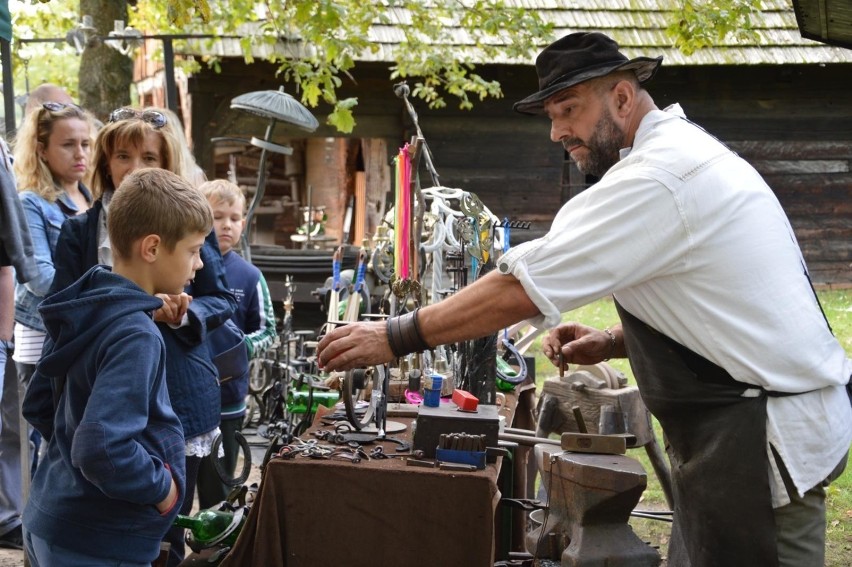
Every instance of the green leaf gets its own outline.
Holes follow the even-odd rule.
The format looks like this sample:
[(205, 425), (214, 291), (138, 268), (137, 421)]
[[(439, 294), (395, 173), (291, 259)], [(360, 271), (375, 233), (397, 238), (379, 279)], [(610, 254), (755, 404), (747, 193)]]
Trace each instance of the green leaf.
[(338, 101), (333, 110), (329, 115), (327, 119), (328, 123), (333, 126), (339, 131), (343, 133), (351, 133), (355, 125), (355, 121), (352, 109), (357, 105), (357, 98), (350, 98)]
[(759, 13), (761, 8), (761, 0), (682, 0), (681, 4), (673, 13), (673, 21), (666, 29), (666, 34), (673, 38), (675, 46), (688, 56), (697, 50), (714, 45), (724, 44), (729, 41), (737, 42), (742, 41), (754, 42), (759, 38), (751, 22), (752, 16)]
[(322, 94), (322, 91), (316, 81), (306, 82), (301, 84), (303, 90), (302, 99), (309, 106), (313, 107), (317, 106), (319, 99)]
[[(166, 2), (134, 2), (129, 8), (129, 24), (147, 34), (185, 33), (242, 35), (238, 42), (247, 63), (255, 61), (251, 51), (270, 46), (268, 59), (277, 66), (277, 75), (296, 83), (303, 102), (313, 108), (322, 100), (335, 108), (328, 121), (351, 129), (355, 105), (349, 108), (336, 99), (338, 91), (351, 81), (350, 72), (362, 55), (389, 48), (371, 40), (377, 26), (392, 26), (398, 39), (388, 73), (391, 80), (411, 79), (413, 95), (435, 109), (452, 103), (469, 110), (476, 101), (503, 95), (498, 83), (479, 76), (473, 62), (506, 59), (533, 60), (539, 45), (552, 39), (553, 25), (545, 21), (540, 9), (517, 7), (528, 3), (515, 0), (277, 0), (170, 0)], [(675, 0), (661, 4), (661, 11), (674, 6), (666, 31), (676, 46), (687, 54), (712, 45), (754, 40), (758, 37), (752, 21), (761, 8), (761, 0)], [(69, 46), (58, 51), (43, 44), (28, 44), (26, 49), (32, 52), (25, 61), (19, 55), (21, 42), (14, 43), (16, 89), (23, 90), (26, 74), (31, 84), (48, 80), (75, 88), (78, 61)], [(62, 37), (79, 19), (79, 0), (53, 0), (48, 3), (20, 3), (27, 8), (12, 10), (16, 37)], [(463, 30), (467, 40), (460, 46), (450, 32), (456, 25)], [(219, 58), (209, 57), (204, 60), (214, 69), (220, 66)], [(197, 68), (193, 61), (179, 65), (190, 70)], [(148, 55), (160, 59), (160, 51)]]

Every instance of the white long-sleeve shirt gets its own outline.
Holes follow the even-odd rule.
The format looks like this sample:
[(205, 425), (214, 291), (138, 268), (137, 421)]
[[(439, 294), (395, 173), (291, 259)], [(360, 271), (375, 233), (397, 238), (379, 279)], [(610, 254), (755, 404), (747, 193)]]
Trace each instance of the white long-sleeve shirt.
[[(543, 315), (532, 322), (538, 326), (555, 327), (563, 313), (611, 293), (625, 309), (648, 324), (728, 371), (736, 380), (772, 391), (805, 393), (767, 399), (767, 442), (776, 448), (800, 494), (815, 486), (831, 472), (852, 443), (852, 409), (844, 387), (852, 374), (852, 362), (829, 331), (806, 275), (801, 252), (780, 203), (757, 171), (699, 127), (683, 119), (682, 109), (677, 104), (663, 111), (656, 110), (643, 117), (632, 147), (622, 150), (621, 159), (595, 185), (562, 206), (547, 236), (518, 246), (500, 259), (499, 270), (518, 278)], [(770, 457), (773, 506), (790, 502), (774, 461)]]

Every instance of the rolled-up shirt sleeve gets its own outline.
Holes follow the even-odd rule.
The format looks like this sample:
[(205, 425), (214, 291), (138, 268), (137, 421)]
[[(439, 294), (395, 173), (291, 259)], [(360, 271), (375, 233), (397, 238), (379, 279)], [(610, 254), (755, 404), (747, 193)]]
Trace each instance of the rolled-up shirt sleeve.
[(561, 313), (554, 303), (548, 298), (546, 290), (540, 288), (530, 274), (526, 261), (526, 257), (543, 245), (544, 238), (524, 243), (512, 249), (499, 260), (498, 268), (501, 273), (514, 276), (520, 282), (529, 298), (538, 308), (541, 314), (528, 321), (537, 328), (550, 328), (558, 325), (561, 319)]

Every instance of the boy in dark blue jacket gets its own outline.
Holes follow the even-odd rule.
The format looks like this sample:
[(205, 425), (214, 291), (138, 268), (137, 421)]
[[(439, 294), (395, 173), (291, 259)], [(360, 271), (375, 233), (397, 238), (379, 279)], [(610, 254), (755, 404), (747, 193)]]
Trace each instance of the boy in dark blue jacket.
[[(245, 227), (245, 198), (240, 187), (226, 180), (217, 179), (200, 184), (199, 189), (207, 198), (212, 209), (214, 220), (214, 230), (225, 267), (229, 288), (236, 298), (237, 306), (231, 320), (245, 335), (245, 343), (248, 359), (256, 357), (272, 345), (277, 336), (275, 318), (268, 288), (261, 271), (234, 251), (239, 245), (242, 233)], [(235, 434), (242, 429), (242, 424), (246, 411), (246, 397), (248, 393), (249, 372), (247, 366), (239, 375), (221, 376), (221, 413), (220, 428), (223, 441), (223, 467), (232, 477), (236, 467), (239, 449)], [(199, 501), (201, 509), (213, 507), (227, 497), (228, 489), (222, 482), (212, 462), (218, 455), (210, 455), (202, 460), (197, 482)]]
[(93, 267), (80, 280), (41, 303), (40, 310), (50, 338), (26, 394), (23, 409), (25, 417), (48, 441), (47, 457), (37, 470), (23, 517), (26, 552), (33, 567), (59, 565), (149, 565), (159, 554), (161, 540), (175, 518), (185, 491), (184, 438), (180, 422), (172, 409), (165, 378), (165, 346), (161, 335), (151, 316), (164, 302), (153, 294), (179, 295), (201, 267), (200, 250), (212, 225), (212, 214), (203, 195), (179, 177), (162, 169), (140, 169), (127, 177), (111, 203), (107, 227), (114, 256), (113, 270), (100, 266)]

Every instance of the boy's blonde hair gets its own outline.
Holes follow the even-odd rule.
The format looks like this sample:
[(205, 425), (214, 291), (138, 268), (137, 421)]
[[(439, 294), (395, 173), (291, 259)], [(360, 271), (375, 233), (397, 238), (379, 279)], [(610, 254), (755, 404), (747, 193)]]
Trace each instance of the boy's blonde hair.
[(69, 104), (55, 111), (39, 106), (27, 114), (15, 138), (14, 145), (14, 169), (18, 184), (19, 191), (30, 190), (50, 202), (54, 202), (63, 191), (56, 184), (47, 163), (40, 159), (38, 149), (39, 142), (46, 149), (56, 123), (62, 120), (77, 119), (84, 121), (89, 127), (90, 142), (93, 135), (94, 127), (91, 115), (77, 105)]
[(161, 141), (161, 152), (160, 159), (162, 168), (187, 179), (187, 172), (182, 166), (184, 161), (181, 156), (181, 142), (176, 136), (176, 129), (163, 127), (156, 130), (151, 124), (139, 119), (126, 119), (106, 124), (99, 132), (95, 142), (94, 152), (92, 160), (93, 168), (91, 187), (93, 197), (97, 199), (116, 189), (109, 171), (109, 162), (117, 147), (130, 145), (138, 148), (142, 146), (148, 133), (153, 132), (159, 136)]
[(199, 190), (204, 194), (207, 199), (213, 203), (219, 202), (223, 202), (230, 206), (239, 203), (244, 216), (245, 210), (246, 199), (240, 187), (229, 181), (221, 179), (215, 179), (204, 183), (199, 186)]
[(110, 202), (107, 224), (112, 252), (119, 257), (129, 260), (134, 242), (150, 234), (159, 235), (166, 249), (173, 251), (179, 241), (193, 233), (209, 233), (214, 225), (211, 209), (204, 195), (183, 178), (169, 171), (157, 168), (145, 168), (135, 171), (126, 177)]

